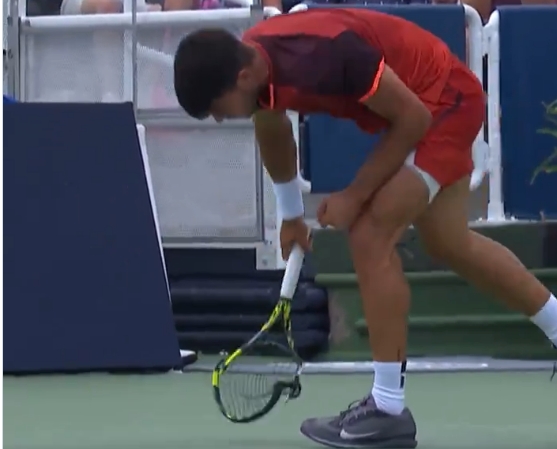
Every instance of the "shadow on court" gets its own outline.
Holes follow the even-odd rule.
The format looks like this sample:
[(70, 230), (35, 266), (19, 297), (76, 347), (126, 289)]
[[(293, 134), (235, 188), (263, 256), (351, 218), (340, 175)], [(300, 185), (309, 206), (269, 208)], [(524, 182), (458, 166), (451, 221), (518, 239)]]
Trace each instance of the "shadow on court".
[[(367, 392), (371, 385), (371, 375), (308, 375), (303, 378), (303, 392), (299, 399), (279, 407), (266, 418), (253, 424), (231, 424), (221, 416), (213, 402), (209, 373), (172, 374), (163, 375), (133, 376), (90, 375), (4, 378), (4, 447), (8, 449), (76, 449), (124, 448), (175, 449), (191, 448), (272, 449), (294, 448), (307, 449), (320, 447), (300, 435), (298, 429), (302, 420), (310, 416), (337, 412)], [(419, 447), (440, 449), (505, 448), (555, 449), (557, 438), (557, 382), (549, 383), (549, 373), (484, 373), (408, 374), (408, 402), (418, 422)]]

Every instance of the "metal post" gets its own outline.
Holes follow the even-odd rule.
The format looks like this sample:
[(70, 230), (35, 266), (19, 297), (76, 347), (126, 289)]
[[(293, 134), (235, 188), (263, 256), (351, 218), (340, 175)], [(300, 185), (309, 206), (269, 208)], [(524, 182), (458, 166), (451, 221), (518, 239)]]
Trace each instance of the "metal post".
[[(254, 156), (256, 160), (255, 171), (255, 184), (256, 194), (255, 198), (256, 202), (257, 218), (257, 226), (264, 242), (270, 242), (274, 243), (274, 238), (268, 236), (265, 227), (265, 213), (264, 194), (265, 184), (264, 180), (265, 174), (260, 156), (259, 150), (256, 140), (255, 143), (255, 151)], [(248, 23), (248, 29), (260, 22), (265, 18), (262, 0), (253, 0), (253, 1), (250, 7), (250, 17)], [(257, 253), (257, 259), (265, 260), (263, 266), (258, 268), (269, 268), (266, 266), (269, 262), (268, 257)]]
[(253, 26), (261, 21), (265, 18), (264, 14), (264, 10), (262, 0), (253, 0), (253, 2), (251, 6), (250, 7), (250, 19), (248, 25), (249, 27)]
[[(278, 242), (278, 231), (282, 218), (277, 215), (274, 221), (276, 226), (268, 226), (265, 219), (270, 215), (276, 215), (277, 208), (274, 197), (271, 204), (266, 204), (265, 197), (265, 192), (268, 187), (268, 182), (265, 171), (262, 164), (258, 147), (256, 141), (256, 150), (255, 154), (256, 162), (256, 194), (258, 226), (261, 230), (263, 238), (263, 243), (262, 247), (258, 248), (256, 255), (258, 269), (279, 269), (285, 267), (280, 255), (280, 248)], [(265, 19), (266, 13), (262, 0), (253, 0), (250, 9), (250, 19), (248, 23), (248, 27), (252, 27)], [(275, 11), (269, 11), (269, 15), (281, 14), (279, 10)]]
[(137, 56), (138, 36), (137, 37), (138, 29), (137, 21), (138, 5), (138, 0), (132, 0), (132, 31), (131, 35), (132, 39), (132, 51), (131, 55), (132, 69), (131, 73), (132, 79), (132, 99), (134, 114), (138, 113), (137, 112), (138, 102), (138, 60)]
[(20, 43), (19, 38), (20, 8), (23, 7), (23, 15), (26, 10), (25, 1), (22, 6), (18, 0), (10, 0), (9, 4), (7, 20), (6, 45), (5, 65), (7, 70), (7, 94), (17, 99), (21, 98), (19, 77), (20, 71)]
[[(259, 149), (256, 142), (255, 150), (256, 166), (255, 174), (256, 180), (255, 186), (256, 190), (257, 214), (257, 227), (263, 239), (265, 231), (264, 226), (264, 172), (262, 162), (260, 156)], [(254, 0), (250, 8), (250, 19), (248, 23), (248, 28), (265, 19), (262, 0)]]
[(488, 137), (490, 150), (489, 165), (490, 169), (489, 182), (489, 192), (487, 221), (497, 223), (506, 221), (504, 203), (502, 163), (502, 150), (500, 116), (501, 112), (500, 101), (500, 57), (499, 14), (496, 10), (491, 16), (485, 28), (488, 40), (488, 50), (487, 54), (488, 70)]
[(125, 15), (131, 13), (131, 29), (124, 30), (123, 63), (123, 95), (125, 101), (132, 101), (135, 113), (137, 110), (137, 0), (124, 0), (124, 6), (123, 11)]

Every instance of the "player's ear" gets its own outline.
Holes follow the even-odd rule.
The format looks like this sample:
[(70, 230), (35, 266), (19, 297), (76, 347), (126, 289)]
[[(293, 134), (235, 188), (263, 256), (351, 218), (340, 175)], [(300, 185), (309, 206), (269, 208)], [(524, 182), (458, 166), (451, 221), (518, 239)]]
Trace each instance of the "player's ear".
[(243, 67), (238, 73), (238, 84), (243, 83), (245, 83), (251, 76), (250, 72), (249, 74), (249, 68), (247, 67)]
[(237, 81), (237, 85), (240, 89), (245, 90), (250, 89), (254, 82), (254, 76), (249, 66), (248, 66), (241, 69), (238, 73)]
[(429, 123), (431, 119), (431, 114), (423, 102), (418, 97), (415, 93), (411, 91), (390, 67), (385, 64), (381, 72), (378, 77), (374, 82), (375, 87), (361, 102), (367, 106), (376, 113), (392, 123), (396, 121), (402, 116), (407, 116), (410, 114), (415, 117), (419, 116)]

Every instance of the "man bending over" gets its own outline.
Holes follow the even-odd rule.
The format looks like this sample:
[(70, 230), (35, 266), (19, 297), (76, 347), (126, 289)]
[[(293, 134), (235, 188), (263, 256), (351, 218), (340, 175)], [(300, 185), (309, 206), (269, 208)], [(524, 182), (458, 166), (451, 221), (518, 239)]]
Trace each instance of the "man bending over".
[[(395, 246), (409, 225), (414, 224), (429, 254), (442, 262), (478, 288), (529, 318), (557, 345), (557, 300), (506, 248), (468, 228), (468, 209), (470, 177), (473, 167), (471, 148), (485, 118), (484, 90), (473, 73), (436, 37), (414, 24), (399, 18), (366, 9), (317, 9), (280, 16), (262, 22), (248, 30), (241, 41), (222, 29), (203, 29), (187, 36), (178, 47), (174, 65), (175, 89), (179, 103), (188, 114), (201, 120), (211, 115), (217, 120), (253, 117), (262, 159), (273, 181), (278, 204), (283, 220), (279, 235), (285, 258), (295, 242), (309, 250), (302, 198), (296, 179), (296, 150), (291, 125), (284, 112), (289, 109), (304, 113), (324, 113), (353, 120), (361, 129), (373, 134), (383, 131), (379, 142), (348, 187), (325, 198), (318, 211), (319, 223), (348, 231), (353, 261), (358, 278), (375, 368), (374, 384), (365, 398), (340, 415), (306, 420), (300, 430), (312, 440), (334, 447), (416, 447), (416, 427), (411, 413), (405, 406), (404, 385), (410, 291)], [(348, 159), (351, 148), (337, 148)]]

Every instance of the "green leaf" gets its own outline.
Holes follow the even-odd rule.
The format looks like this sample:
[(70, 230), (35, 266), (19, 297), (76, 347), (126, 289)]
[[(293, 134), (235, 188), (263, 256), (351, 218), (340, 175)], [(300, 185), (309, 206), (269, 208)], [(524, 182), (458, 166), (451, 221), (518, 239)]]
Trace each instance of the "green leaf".
[(550, 174), (557, 173), (557, 165), (552, 165), (554, 160), (557, 160), (557, 148), (555, 148), (553, 153), (540, 164), (535, 170), (530, 181), (530, 185), (533, 185), (538, 175), (543, 174)]
[[(536, 130), (537, 133), (551, 136), (557, 139), (557, 99), (548, 104), (541, 102), (545, 110), (545, 120), (556, 127), (547, 127)], [(552, 153), (546, 158), (542, 162), (534, 171), (531, 178), (530, 183), (532, 185), (540, 174), (552, 174), (557, 173), (557, 150), (557, 146)]]
[(545, 128), (537, 131), (538, 134), (543, 134), (550, 135), (556, 138), (557, 138), (557, 129), (551, 129)]

